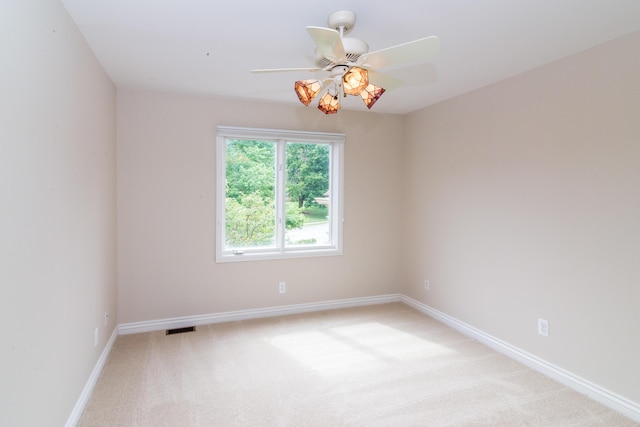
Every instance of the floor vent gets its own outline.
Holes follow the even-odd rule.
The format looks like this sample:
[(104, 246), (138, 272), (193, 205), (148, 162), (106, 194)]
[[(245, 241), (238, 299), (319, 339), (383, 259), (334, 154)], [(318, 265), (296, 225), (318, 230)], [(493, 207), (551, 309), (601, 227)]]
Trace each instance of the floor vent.
[(176, 334), (189, 332), (193, 332), (196, 330), (195, 326), (190, 326), (192, 327), (187, 327), (171, 329), (167, 329), (166, 331), (166, 335), (171, 335)]

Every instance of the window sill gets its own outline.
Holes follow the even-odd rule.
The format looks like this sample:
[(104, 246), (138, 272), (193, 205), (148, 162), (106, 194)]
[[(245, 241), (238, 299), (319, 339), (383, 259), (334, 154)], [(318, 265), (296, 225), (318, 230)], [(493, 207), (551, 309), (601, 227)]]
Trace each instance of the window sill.
[(233, 254), (235, 253), (226, 253), (216, 256), (216, 263), (238, 262), (259, 261), (272, 260), (289, 259), (308, 258), (330, 256), (342, 256), (342, 250), (335, 248), (329, 248), (327, 249), (301, 250), (289, 250), (285, 252), (249, 252)]

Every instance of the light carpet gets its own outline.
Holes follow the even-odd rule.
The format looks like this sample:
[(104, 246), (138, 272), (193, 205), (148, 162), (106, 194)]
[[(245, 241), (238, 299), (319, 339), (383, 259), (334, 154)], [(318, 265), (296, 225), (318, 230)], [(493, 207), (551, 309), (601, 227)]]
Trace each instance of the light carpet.
[(80, 422), (80, 426), (473, 426), (638, 426), (635, 422), (401, 303), (395, 303), (200, 326), (193, 332), (166, 336), (165, 331), (119, 336)]

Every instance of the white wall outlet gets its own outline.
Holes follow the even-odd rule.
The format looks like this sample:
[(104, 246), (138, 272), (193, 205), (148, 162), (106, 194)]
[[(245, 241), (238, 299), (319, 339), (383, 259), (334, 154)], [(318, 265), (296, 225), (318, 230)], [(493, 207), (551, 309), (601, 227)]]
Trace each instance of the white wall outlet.
[(108, 326), (108, 320), (109, 316), (108, 311), (105, 311), (104, 316), (104, 325), (105, 327)]
[(544, 319), (538, 319), (538, 332), (540, 335), (547, 336), (549, 335), (549, 328), (548, 321)]
[(280, 282), (279, 285), (279, 293), (283, 294), (286, 293), (286, 283), (284, 282)]
[(430, 290), (430, 284), (429, 280), (425, 279), (424, 280), (424, 289), (426, 290)]
[(96, 347), (98, 346), (99, 336), (99, 329), (100, 328), (96, 327), (94, 333), (94, 347)]

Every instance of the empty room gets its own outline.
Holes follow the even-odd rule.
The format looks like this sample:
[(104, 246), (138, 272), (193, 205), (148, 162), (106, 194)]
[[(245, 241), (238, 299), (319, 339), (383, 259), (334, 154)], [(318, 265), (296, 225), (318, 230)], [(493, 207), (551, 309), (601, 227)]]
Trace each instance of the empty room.
[(640, 425), (640, 409), (640, 38), (640, 3), (636, 0), (413, 0), (398, 3), (326, 0), (322, 2), (189, 0), (3, 0), (0, 4), (0, 86), (0, 318), (6, 327), (0, 348), (0, 426), (267, 426)]

